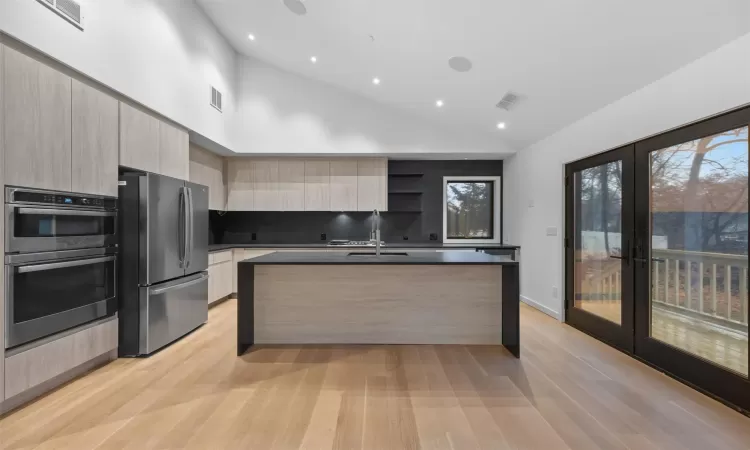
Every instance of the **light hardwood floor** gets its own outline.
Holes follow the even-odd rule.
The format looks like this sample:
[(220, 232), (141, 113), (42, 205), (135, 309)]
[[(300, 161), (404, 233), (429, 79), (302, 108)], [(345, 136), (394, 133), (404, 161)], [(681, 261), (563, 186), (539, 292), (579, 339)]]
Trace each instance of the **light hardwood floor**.
[(359, 449), (508, 449), (741, 449), (750, 447), (750, 419), (741, 415), (605, 345), (528, 307), (522, 307), (522, 359), (514, 359), (500, 346), (326, 346), (265, 348), (253, 351), (240, 358), (234, 356), (236, 301), (228, 301), (210, 310), (208, 324), (167, 349), (147, 359), (122, 359), (111, 363), (0, 420), (0, 449), (180, 448), (211, 449)]

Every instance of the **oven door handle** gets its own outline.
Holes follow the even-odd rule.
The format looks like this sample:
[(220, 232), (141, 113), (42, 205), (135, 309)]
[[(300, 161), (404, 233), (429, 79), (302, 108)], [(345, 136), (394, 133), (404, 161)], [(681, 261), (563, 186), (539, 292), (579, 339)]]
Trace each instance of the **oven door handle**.
[(103, 257), (69, 261), (52, 263), (33, 265), (25, 266), (21, 266), (17, 268), (18, 273), (26, 273), (43, 271), (61, 268), (65, 268), (95, 264), (105, 262), (113, 261), (117, 258), (114, 256), (110, 256), (106, 257)]
[(116, 212), (112, 211), (97, 211), (89, 210), (67, 209), (39, 208), (32, 208), (22, 207), (17, 209), (19, 214), (34, 215), (50, 215), (73, 216), (107, 217), (112, 217), (116, 216)]

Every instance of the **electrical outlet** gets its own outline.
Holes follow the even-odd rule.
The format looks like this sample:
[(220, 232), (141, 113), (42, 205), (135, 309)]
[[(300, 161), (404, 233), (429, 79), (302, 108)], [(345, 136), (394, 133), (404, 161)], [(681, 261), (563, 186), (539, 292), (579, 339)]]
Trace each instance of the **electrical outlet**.
[(405, 241), (409, 239), (409, 238), (408, 236), (404, 236), (403, 235), (402, 240), (406, 240)]
[(557, 227), (551, 226), (553, 227), (547, 227), (546, 230), (546, 235), (549, 236), (557, 236), (558, 232)]
[(321, 233), (320, 238), (321, 241), (323, 241), (327, 240), (327, 237), (326, 233)]
[(557, 286), (553, 286), (552, 289), (552, 297), (554, 298), (558, 298), (558, 288)]
[(430, 233), (429, 238), (429, 240), (434, 241), (435, 241), (439, 238), (438, 237), (436, 233)]
[(257, 239), (257, 235), (256, 233), (252, 233), (251, 235), (251, 239), (252, 241), (256, 241)]

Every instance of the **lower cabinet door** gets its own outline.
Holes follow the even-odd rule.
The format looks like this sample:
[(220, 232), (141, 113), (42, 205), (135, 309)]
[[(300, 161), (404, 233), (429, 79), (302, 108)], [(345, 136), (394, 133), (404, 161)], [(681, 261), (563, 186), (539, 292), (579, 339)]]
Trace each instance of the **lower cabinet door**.
[(208, 268), (210, 276), (209, 277), (209, 294), (208, 303), (210, 304), (230, 295), (233, 291), (233, 271), (232, 273), (233, 263), (232, 259), (212, 265)]
[(5, 363), (5, 399), (10, 398), (56, 377), (118, 347), (118, 320), (113, 316), (111, 320), (89, 327), (6, 358)]

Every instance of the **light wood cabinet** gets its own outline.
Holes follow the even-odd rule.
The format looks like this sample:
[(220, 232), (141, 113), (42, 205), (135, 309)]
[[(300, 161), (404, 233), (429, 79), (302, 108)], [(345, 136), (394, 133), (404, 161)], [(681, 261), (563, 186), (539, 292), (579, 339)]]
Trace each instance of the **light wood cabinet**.
[(98, 324), (11, 356), (5, 360), (5, 399), (10, 398), (49, 380), (93, 359), (117, 348), (118, 344), (118, 320), (114, 318), (106, 322)]
[(190, 145), (189, 150), (189, 181), (208, 186), (209, 188), (209, 209), (216, 210), (225, 210), (227, 191), (224, 176), (224, 159), (220, 156), (214, 154), (194, 145)]
[(209, 265), (208, 270), (209, 274), (208, 291), (208, 304), (215, 302), (228, 296), (233, 293), (233, 283), (232, 285), (233, 275), (232, 269), (233, 261), (233, 250), (227, 250), (209, 254)]
[(387, 199), (388, 195), (387, 174), (387, 159), (383, 158), (367, 158), (357, 160), (358, 168), (358, 202), (357, 206), (359, 211), (370, 211), (377, 209), (380, 211), (387, 211)]
[(158, 151), (159, 165), (158, 173), (168, 176), (184, 180), (189, 179), (189, 138), (187, 132), (168, 123), (161, 121), (159, 123), (159, 147)]
[(72, 169), (72, 191), (86, 193), (114, 196), (118, 196), (118, 161), (119, 157), (118, 142), (119, 136), (118, 101), (104, 93), (84, 83), (74, 79), (72, 83), (72, 147), (71, 151)]
[(71, 78), (9, 47), (5, 47), (3, 54), (3, 89), (4, 153), (5, 183), (44, 189), (71, 191)]
[(277, 211), (281, 210), (279, 199), (279, 183), (278, 160), (253, 159), (252, 162), (252, 187), (254, 198), (254, 211)]
[(126, 103), (120, 102), (120, 140), (119, 165), (155, 173), (159, 173), (160, 121), (151, 115)]
[(357, 160), (330, 160), (330, 211), (358, 211), (358, 164)]
[(279, 189), (279, 200), (282, 211), (303, 211), (305, 208), (305, 164), (304, 160), (290, 159), (280, 159), (278, 163)]
[(227, 163), (227, 184), (228, 188), (227, 199), (227, 210), (246, 211), (250, 211), (254, 210), (253, 175), (253, 167), (252, 160), (245, 158), (230, 158)]
[(376, 208), (382, 211), (387, 211), (387, 162), (386, 158), (348, 159), (313, 159), (305, 160), (290, 158), (269, 159), (241, 158), (227, 159), (227, 210), (248, 211), (371, 211)]
[(305, 211), (330, 211), (330, 165), (328, 160), (305, 160)]

